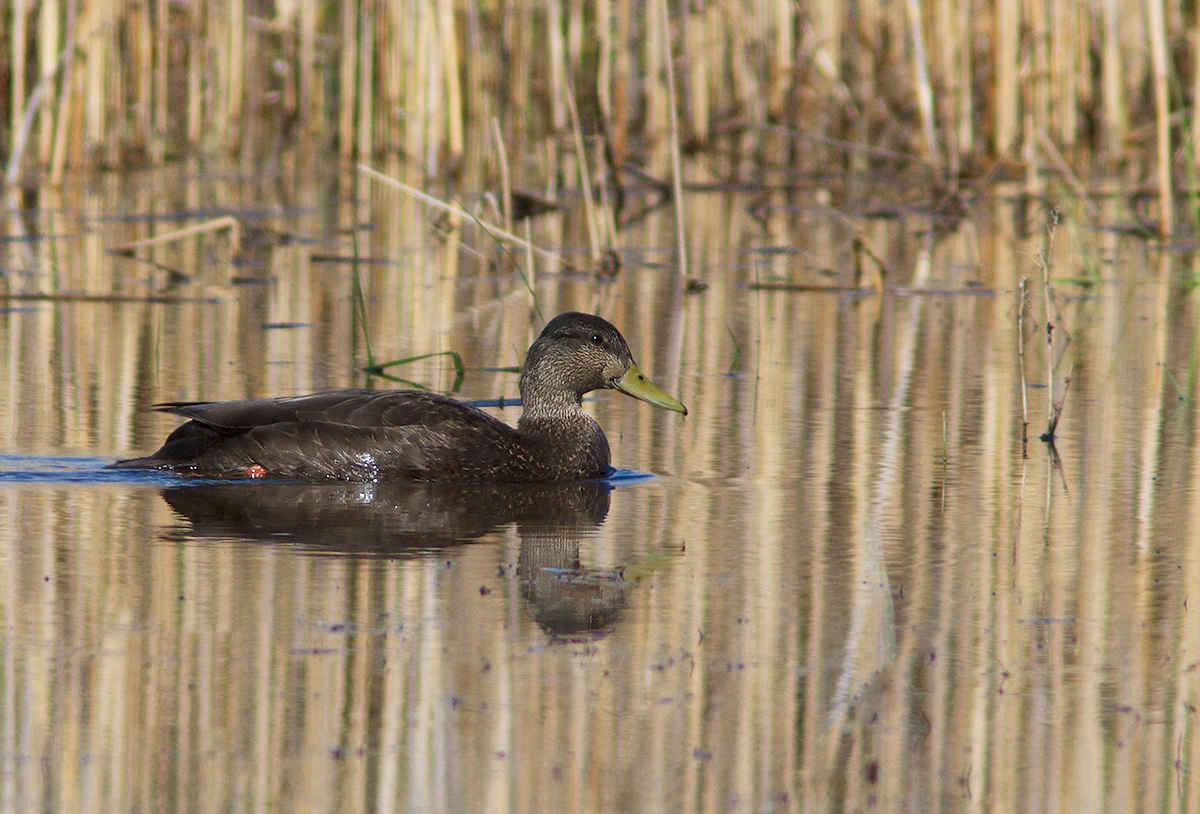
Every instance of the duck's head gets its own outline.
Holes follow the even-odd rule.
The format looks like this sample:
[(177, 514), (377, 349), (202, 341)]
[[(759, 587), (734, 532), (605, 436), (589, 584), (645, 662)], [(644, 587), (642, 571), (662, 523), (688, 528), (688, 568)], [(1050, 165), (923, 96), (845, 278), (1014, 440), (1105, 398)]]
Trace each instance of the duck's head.
[(595, 316), (576, 312), (568, 312), (558, 316), (549, 322), (528, 351), (520, 382), (525, 415), (547, 413), (577, 408), (583, 394), (598, 389), (615, 389), (658, 407), (687, 414), (685, 406), (653, 384), (634, 362), (626, 341), (615, 327), (605, 320)]

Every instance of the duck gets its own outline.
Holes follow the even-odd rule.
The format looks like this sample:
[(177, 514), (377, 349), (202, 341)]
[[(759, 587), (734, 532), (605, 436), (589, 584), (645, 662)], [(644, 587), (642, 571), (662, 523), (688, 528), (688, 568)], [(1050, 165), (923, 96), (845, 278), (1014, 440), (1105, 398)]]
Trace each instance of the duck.
[(526, 483), (571, 482), (608, 478), (613, 472), (608, 441), (599, 423), (582, 409), (582, 396), (595, 390), (613, 389), (659, 408), (687, 415), (687, 407), (654, 384), (637, 366), (625, 339), (613, 324), (591, 313), (567, 312), (553, 318), (529, 348), (519, 381), (522, 413), (515, 427), (466, 402), (428, 391), (347, 389), (290, 397), (211, 402), (170, 402), (153, 405), (153, 409), (187, 418), (152, 455), (114, 462), (114, 468), (158, 470), (178, 475), (210, 478), (374, 482)]

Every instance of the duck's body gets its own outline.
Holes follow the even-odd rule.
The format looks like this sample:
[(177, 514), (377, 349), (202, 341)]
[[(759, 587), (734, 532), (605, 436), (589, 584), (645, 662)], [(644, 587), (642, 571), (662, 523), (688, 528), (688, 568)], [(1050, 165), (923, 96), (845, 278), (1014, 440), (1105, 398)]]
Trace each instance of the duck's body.
[(191, 419), (173, 432), (160, 450), (149, 457), (120, 462), (119, 467), (150, 467), (203, 476), (351, 480), (399, 479), (465, 482), (534, 482), (605, 477), (609, 472), (609, 446), (597, 423), (585, 414), (521, 431), (468, 404), (428, 392), (399, 390), (387, 391), (343, 390), (289, 398), (206, 403), (177, 403), (158, 405), (159, 409)]
[(417, 480), (455, 482), (528, 482), (573, 481), (605, 477), (611, 472), (608, 444), (601, 427), (581, 409), (582, 394), (600, 388), (615, 388), (655, 405), (687, 414), (685, 407), (650, 383), (634, 364), (625, 341), (612, 325), (595, 316), (568, 312), (551, 321), (529, 351), (520, 384), (524, 414), (515, 428), (468, 404), (428, 392), (345, 390), (286, 398), (225, 402), (160, 404), (155, 408), (188, 418), (153, 455), (115, 463), (121, 468), (151, 468), (207, 477), (265, 477), (282, 479), (381, 480)]

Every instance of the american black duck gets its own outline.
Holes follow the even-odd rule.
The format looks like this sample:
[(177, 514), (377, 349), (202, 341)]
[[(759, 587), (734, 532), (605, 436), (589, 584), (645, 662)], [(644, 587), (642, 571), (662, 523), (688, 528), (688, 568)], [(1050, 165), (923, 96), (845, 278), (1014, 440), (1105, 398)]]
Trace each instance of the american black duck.
[(175, 402), (155, 405), (155, 409), (188, 418), (153, 455), (116, 462), (114, 467), (155, 469), (206, 477), (365, 481), (398, 480), (453, 482), (524, 483), (583, 480), (606, 477), (611, 472), (609, 446), (600, 425), (582, 410), (581, 396), (596, 389), (615, 389), (651, 404), (686, 415), (686, 407), (653, 384), (636, 366), (624, 338), (614, 326), (597, 316), (567, 312), (551, 320), (529, 350), (519, 384), (524, 409), (516, 428), (466, 403), (432, 393), (408, 390), (374, 391), (351, 389), (295, 397), (221, 402)]

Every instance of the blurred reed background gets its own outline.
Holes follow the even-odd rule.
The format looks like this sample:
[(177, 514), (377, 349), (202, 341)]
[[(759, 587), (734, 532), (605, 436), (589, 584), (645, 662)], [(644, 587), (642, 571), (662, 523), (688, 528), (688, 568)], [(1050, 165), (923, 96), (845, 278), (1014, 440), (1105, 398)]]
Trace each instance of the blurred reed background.
[[(9, 181), (60, 183), (69, 167), (127, 168), (198, 150), (255, 159), (289, 142), (337, 152), (347, 159), (401, 156), (429, 177), (453, 176), (472, 164), (494, 117), (506, 141), (526, 154), (568, 152), (573, 106), (597, 160), (618, 171), (630, 164), (657, 174), (666, 169), (670, 100), (666, 68), (668, 51), (674, 62), (680, 146), (686, 151), (721, 155), (722, 180), (761, 179), (772, 171), (929, 169), (950, 187), (963, 169), (1039, 181), (1032, 167), (1045, 162), (1083, 174), (1096, 167), (1125, 169), (1132, 184), (1147, 184), (1164, 201), (1200, 158), (1200, 130), (1190, 113), (1200, 82), (1195, 4), (1159, 0), (1032, 3), (935, 0), (845, 3), (820, 0), (692, 3), (536, 2), (294, 2), (169, 3), (165, 0), (9, 0), (0, 4), (0, 130)], [(1159, 214), (1159, 228), (1171, 231), (1170, 205)]]

